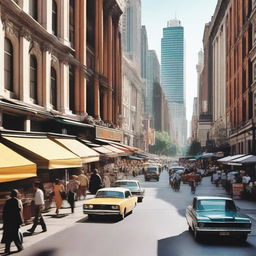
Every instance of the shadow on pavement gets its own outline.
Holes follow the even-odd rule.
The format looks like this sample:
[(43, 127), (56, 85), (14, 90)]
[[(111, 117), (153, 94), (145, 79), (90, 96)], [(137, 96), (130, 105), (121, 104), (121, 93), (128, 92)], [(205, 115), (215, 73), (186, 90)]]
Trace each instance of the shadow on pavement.
[(38, 252), (32, 254), (29, 256), (53, 256), (57, 255), (57, 249), (44, 249), (46, 250), (41, 250)]
[[(195, 241), (192, 235), (189, 231), (185, 231), (179, 235), (163, 239), (158, 241), (158, 256), (196, 256), (201, 255), (214, 256), (218, 255), (233, 256), (237, 256), (241, 255), (241, 251), (243, 251), (243, 255), (254, 256), (256, 248), (249, 242), (243, 244), (239, 243), (234, 239), (227, 239), (210, 237), (198, 242)], [(243, 250), (246, 249), (246, 252)]]

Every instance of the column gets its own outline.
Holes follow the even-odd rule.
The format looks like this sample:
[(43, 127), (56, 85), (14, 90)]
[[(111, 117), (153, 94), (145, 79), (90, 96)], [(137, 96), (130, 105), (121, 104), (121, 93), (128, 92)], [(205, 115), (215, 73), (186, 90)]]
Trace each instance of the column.
[(29, 77), (30, 63), (30, 57), (29, 52), (30, 46), (30, 42), (25, 36), (21, 36), (20, 39), (20, 99), (24, 102), (30, 103), (30, 87), (29, 89), (30, 83), (29, 84), (30, 79)]
[[(45, 49), (42, 54), (43, 65), (42, 70), (42, 76), (43, 82), (42, 80), (43, 86), (42, 85), (43, 92), (43, 105), (46, 109), (50, 109), (50, 94), (51, 78), (50, 80), (51, 74), (51, 53), (46, 49)], [(56, 72), (58, 72), (57, 69)], [(58, 77), (57, 78), (58, 80)]]
[(103, 48), (104, 45), (103, 40), (103, 0), (99, 0), (99, 36), (98, 40), (99, 40), (98, 44), (99, 50), (98, 48), (99, 54), (99, 73), (102, 74), (103, 74), (104, 59)]
[(60, 65), (60, 77), (61, 81), (60, 86), (61, 84), (60, 91), (60, 101), (61, 111), (64, 113), (68, 113), (69, 111), (69, 67), (68, 63), (61, 62)]
[[(69, 38), (69, 0), (62, 0), (58, 2), (58, 12), (60, 12), (60, 16), (58, 13), (58, 34), (60, 37), (60, 41), (64, 44), (69, 46), (70, 45)], [(77, 0), (76, 2), (78, 2)]]
[(113, 73), (113, 33), (113, 27), (112, 16), (110, 15), (109, 14), (107, 22), (108, 26), (108, 121), (111, 122), (113, 118), (112, 113), (113, 102), (112, 97), (112, 91)]
[[(4, 74), (4, 42), (5, 34), (4, 27), (1, 17), (0, 20), (0, 51), (0, 73), (3, 74)], [(0, 78), (0, 95), (3, 95), (4, 91), (4, 75), (1, 75)], [(0, 15), (1, 13), (1, 8), (0, 10)], [(1, 128), (1, 123), (0, 126)]]
[(100, 105), (99, 99), (100, 101), (99, 86), (99, 79), (97, 75), (99, 72), (99, 31), (99, 1), (101, 0), (96, 0), (95, 3), (95, 71), (96, 75), (94, 81), (94, 116), (97, 117), (95, 118), (100, 117)]
[(47, 32), (51, 34), (52, 32), (52, 1), (49, 1), (41, 0), (42, 12), (41, 10), (42, 15), (41, 13), (42, 18), (41, 19), (42, 25), (47, 31)]
[[(85, 67), (87, 63), (86, 63), (87, 43), (86, 45), (87, 39), (87, 33), (86, 29), (87, 25), (86, 20), (87, 15), (86, 12), (86, 0), (80, 0), (80, 48), (80, 60), (81, 64)], [(86, 91), (87, 81), (83, 72), (84, 71), (80, 71), (80, 94), (79, 96), (80, 100), (80, 105), (79, 112), (83, 114), (87, 112), (86, 105), (86, 97), (87, 99)]]
[(24, 122), (24, 130), (27, 132), (31, 132), (31, 120), (29, 116), (27, 116), (26, 120)]

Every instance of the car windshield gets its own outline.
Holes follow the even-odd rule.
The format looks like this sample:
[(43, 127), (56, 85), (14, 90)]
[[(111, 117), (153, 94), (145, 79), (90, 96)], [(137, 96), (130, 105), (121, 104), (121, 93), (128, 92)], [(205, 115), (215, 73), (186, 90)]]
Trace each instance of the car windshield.
[(116, 186), (125, 187), (138, 187), (138, 186), (137, 182), (121, 181), (123, 182), (117, 182), (116, 183), (115, 182)]
[(149, 172), (157, 172), (158, 171), (156, 167), (150, 167), (146, 170)]
[(210, 200), (204, 199), (206, 200), (199, 200), (197, 203), (197, 210), (200, 211), (235, 211), (237, 210), (235, 205), (233, 201), (231, 200), (222, 200), (218, 199)]
[(98, 191), (97, 196), (96, 194), (96, 198), (124, 198), (124, 196), (123, 192), (115, 191)]

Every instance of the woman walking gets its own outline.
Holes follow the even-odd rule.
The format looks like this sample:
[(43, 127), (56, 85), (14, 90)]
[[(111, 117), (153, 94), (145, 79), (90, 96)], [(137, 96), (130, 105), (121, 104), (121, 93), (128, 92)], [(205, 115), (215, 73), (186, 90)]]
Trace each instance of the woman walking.
[(64, 192), (64, 187), (57, 178), (55, 181), (55, 182), (53, 190), (54, 194), (54, 198), (56, 205), (56, 212), (57, 216), (59, 213), (59, 209), (60, 209), (62, 205), (62, 200), (63, 202), (62, 198), (61, 193)]

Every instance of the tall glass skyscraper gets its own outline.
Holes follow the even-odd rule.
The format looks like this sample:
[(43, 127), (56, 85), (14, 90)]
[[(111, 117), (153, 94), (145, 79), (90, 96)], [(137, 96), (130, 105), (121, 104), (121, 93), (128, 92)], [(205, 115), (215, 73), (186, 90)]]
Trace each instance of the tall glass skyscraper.
[(167, 27), (163, 28), (163, 37), (161, 43), (161, 83), (165, 92), (170, 108), (171, 119), (172, 121), (173, 136), (177, 142), (181, 145), (185, 145), (187, 137), (187, 123), (186, 119), (185, 96), (184, 71), (184, 29), (181, 25), (180, 21), (176, 19), (168, 21)]

